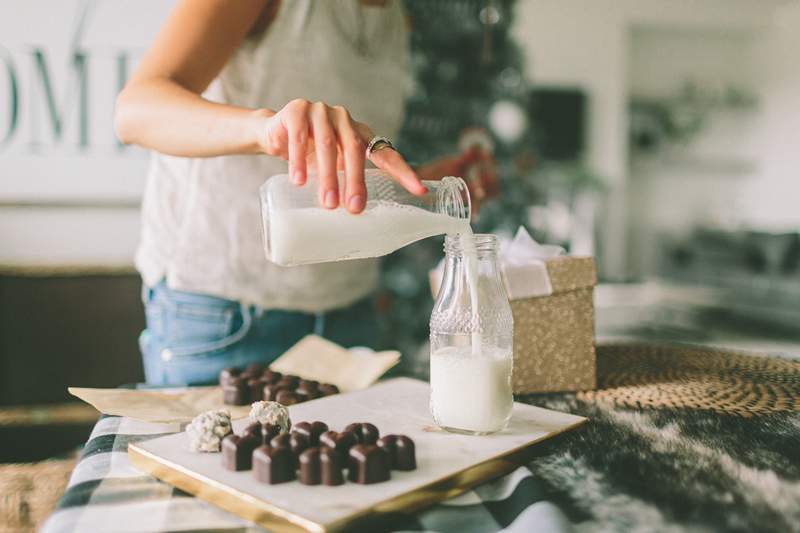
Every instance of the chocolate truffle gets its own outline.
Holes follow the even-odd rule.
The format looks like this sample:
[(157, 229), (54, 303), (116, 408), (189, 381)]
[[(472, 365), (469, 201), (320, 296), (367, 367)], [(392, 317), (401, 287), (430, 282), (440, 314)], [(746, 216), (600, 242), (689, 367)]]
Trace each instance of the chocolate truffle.
[(260, 445), (260, 439), (252, 435), (245, 436), (229, 435), (222, 441), (222, 451), (223, 467), (229, 470), (238, 471), (249, 470), (252, 466), (252, 458), (253, 450)]
[(405, 471), (416, 470), (415, 444), (410, 438), (404, 435), (387, 435), (377, 440), (377, 445), (388, 454), (391, 469)]
[(301, 399), (298, 394), (290, 390), (286, 389), (283, 389), (278, 391), (275, 397), (275, 401), (285, 406), (295, 405), (293, 404), (301, 403)]
[(189, 450), (197, 452), (219, 452), (221, 448), (221, 440), (232, 432), (230, 412), (224, 409), (207, 411), (195, 417), (185, 430), (189, 438)]
[(298, 478), (301, 483), (307, 485), (317, 485), (321, 483), (320, 449), (317, 447), (313, 447), (307, 449), (301, 453), (298, 459), (299, 463), (299, 474)]
[(357, 444), (357, 440), (355, 436), (352, 432), (345, 432), (327, 431), (320, 435), (320, 444), (330, 448), (338, 454), (340, 462), (342, 466), (345, 464), (351, 447)]
[(223, 387), (223, 400), (225, 404), (234, 405), (247, 405), (249, 403), (249, 389), (245, 380), (240, 375), (229, 379)]
[(312, 422), (301, 422), (293, 426), (292, 431), (305, 435), (309, 442), (310, 446), (318, 446), (320, 441), (320, 435), (328, 430), (328, 426), (324, 422), (318, 421)]
[(319, 456), (321, 475), (321, 483), (327, 486), (335, 486), (344, 484), (343, 467), (344, 462), (337, 451), (328, 447), (324, 446), (320, 448)]
[(340, 392), (337, 386), (332, 384), (329, 384), (320, 384), (318, 388), (319, 393), (323, 396), (328, 396), (336, 394)]
[(381, 482), (389, 480), (390, 474), (389, 458), (386, 452), (377, 446), (371, 445), (358, 444), (350, 449), (348, 467), (348, 479), (361, 484), (369, 484)]
[(377, 427), (370, 423), (351, 423), (345, 428), (345, 432), (352, 432), (355, 436), (359, 444), (374, 445), (377, 441), (380, 435)]
[(277, 425), (281, 428), (281, 432), (288, 432), (291, 427), (291, 422), (290, 415), (286, 407), (274, 401), (258, 401), (252, 403), (249, 418), (253, 422), (258, 422), (264, 424), (273, 424)]
[(295, 473), (294, 458), (291, 452), (288, 448), (275, 448), (264, 445), (259, 447), (253, 452), (252, 457), (254, 475), (257, 480), (263, 483), (272, 484), (276, 484), (290, 481), (295, 479)]
[(261, 401), (263, 397), (263, 390), (264, 382), (257, 378), (252, 378), (248, 380), (247, 384), (249, 391), (249, 396), (250, 402), (254, 402)]
[(274, 384), (278, 382), (283, 378), (283, 374), (279, 372), (274, 371), (267, 369), (263, 371), (261, 378), (267, 383), (270, 384)]
[(220, 372), (219, 379), (219, 384), (223, 386), (229, 382), (231, 378), (238, 377), (241, 373), (241, 369), (234, 367), (229, 367), (224, 369)]

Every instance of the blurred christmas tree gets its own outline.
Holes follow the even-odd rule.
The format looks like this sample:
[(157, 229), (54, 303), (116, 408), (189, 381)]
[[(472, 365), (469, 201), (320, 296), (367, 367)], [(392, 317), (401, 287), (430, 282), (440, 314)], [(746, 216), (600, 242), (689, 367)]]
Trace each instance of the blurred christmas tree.
[[(527, 209), (537, 196), (531, 177), (535, 151), (534, 134), (528, 123), (528, 99), (531, 91), (523, 73), (523, 57), (510, 35), (514, 0), (406, 0), (405, 4), (410, 18), (412, 62), (415, 82), (413, 93), (407, 104), (405, 124), (396, 145), (410, 161), (421, 163), (446, 155), (464, 151), (476, 142), (493, 151), (496, 161), (501, 193), (497, 198), (484, 202), (478, 217), (472, 220), (475, 232), (511, 233), (525, 221)], [(442, 257), (442, 238), (425, 240), (395, 252), (384, 260), (383, 277), (384, 290), (379, 301), (385, 320), (386, 343), (403, 351), (407, 361), (413, 365), (415, 355), (428, 335), (428, 321), (433, 303), (428, 282), (428, 273)]]

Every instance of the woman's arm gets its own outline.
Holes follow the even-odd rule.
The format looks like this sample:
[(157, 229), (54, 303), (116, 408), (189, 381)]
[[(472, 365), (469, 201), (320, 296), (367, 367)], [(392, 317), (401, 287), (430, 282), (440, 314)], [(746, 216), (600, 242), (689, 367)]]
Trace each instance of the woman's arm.
[(273, 114), (266, 110), (254, 110), (210, 102), (199, 96), (218, 74), (250, 30), (270, 0), (238, 0), (234, 2), (215, 0), (182, 0), (177, 4), (133, 75), (118, 98), (115, 121), (117, 133), (123, 142), (135, 144), (173, 155), (193, 157), (254, 153), (260, 152), (259, 136), (263, 135), (265, 118)]
[[(180, 0), (132, 77), (118, 98), (115, 120), (117, 134), (123, 142), (136, 144), (164, 153), (188, 157), (206, 157), (222, 155), (262, 153), (288, 159), (290, 176), (297, 185), (303, 185), (307, 178), (307, 159), (313, 161), (319, 176), (319, 198), (322, 205), (335, 209), (341, 202), (353, 213), (362, 211), (366, 202), (364, 178), (365, 146), (373, 134), (368, 126), (353, 120), (345, 108), (296, 99), (280, 110), (250, 109), (211, 102), (202, 98), (201, 93), (218, 74), (269, 4), (269, 0)], [(424, 194), (426, 190), (415, 173), (395, 150), (382, 150), (374, 153), (370, 159), (376, 166), (385, 170), (414, 194)], [(346, 177), (343, 190), (338, 189), (337, 168), (344, 168)]]

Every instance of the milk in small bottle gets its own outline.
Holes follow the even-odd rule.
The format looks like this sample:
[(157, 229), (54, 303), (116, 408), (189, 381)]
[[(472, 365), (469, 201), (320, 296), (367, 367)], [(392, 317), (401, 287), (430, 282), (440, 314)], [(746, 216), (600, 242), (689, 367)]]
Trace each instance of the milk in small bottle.
[(482, 435), (502, 430), (510, 420), (513, 403), (511, 379), (513, 363), (513, 319), (509, 302), (498, 271), (497, 262), (497, 236), (465, 233), (458, 235), (448, 235), (445, 240), (445, 267), (440, 288), (430, 321), (430, 374), (431, 388), (430, 407), (435, 422), (444, 429), (453, 432)]

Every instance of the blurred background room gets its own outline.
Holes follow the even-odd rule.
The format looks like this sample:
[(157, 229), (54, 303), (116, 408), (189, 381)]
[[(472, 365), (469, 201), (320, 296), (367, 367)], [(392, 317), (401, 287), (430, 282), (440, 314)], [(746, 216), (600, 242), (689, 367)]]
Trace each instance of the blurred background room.
[[(559, 244), (574, 254), (596, 256), (600, 281), (595, 292), (597, 342), (641, 340), (715, 346), (800, 358), (800, 148), (800, 1), (794, 0), (408, 0), (413, 72), (403, 130), (395, 145), (413, 162), (478, 146), (493, 152), (500, 181), (498, 196), (484, 203), (474, 227), (508, 236), (521, 224), (540, 242)], [(71, 452), (86, 439), (97, 413), (71, 400), (66, 386), (111, 387), (143, 381), (137, 338), (144, 326), (140, 278), (132, 263), (139, 236), (139, 210), (149, 157), (143, 149), (122, 145), (115, 136), (113, 122), (115, 99), (173, 2), (93, 0), (0, 1), (0, 463), (33, 462), (56, 456), (69, 464)], [(427, 274), (441, 258), (441, 239), (427, 239), (384, 258), (379, 303), (384, 344), (404, 352), (404, 371), (424, 373), (431, 298)], [(70, 470), (55, 470), (53, 476), (64, 478)]]

